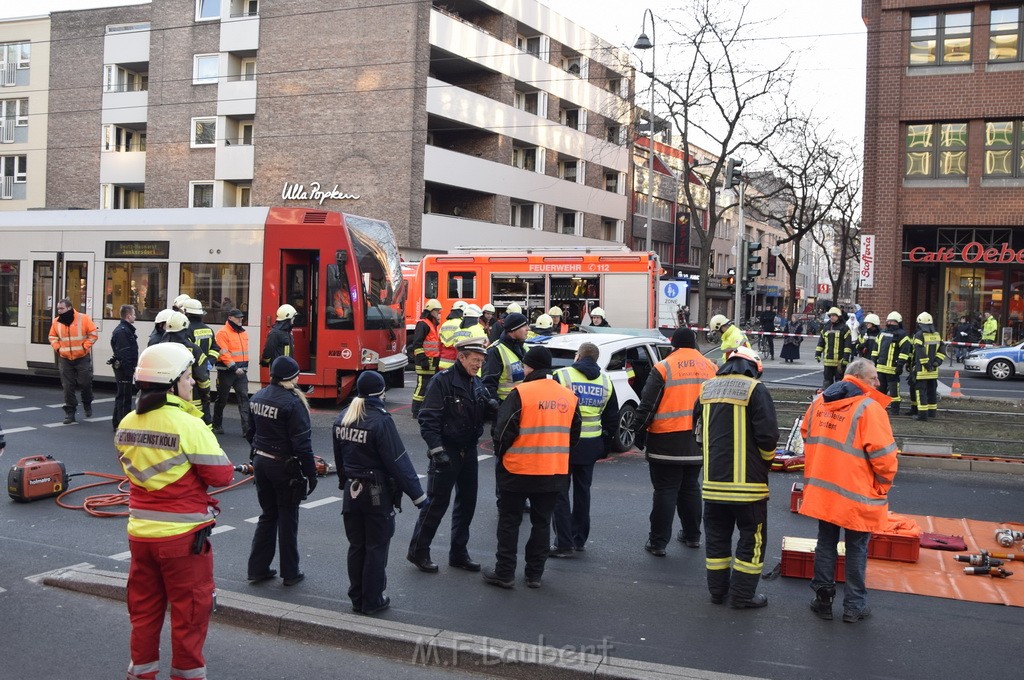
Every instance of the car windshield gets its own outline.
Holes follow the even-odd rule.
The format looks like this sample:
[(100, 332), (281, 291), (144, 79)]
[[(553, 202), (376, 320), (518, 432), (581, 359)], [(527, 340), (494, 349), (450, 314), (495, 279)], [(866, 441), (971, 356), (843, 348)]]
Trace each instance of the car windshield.
[(550, 348), (552, 356), (552, 364), (553, 368), (560, 368), (572, 365), (576, 352), (570, 349)]

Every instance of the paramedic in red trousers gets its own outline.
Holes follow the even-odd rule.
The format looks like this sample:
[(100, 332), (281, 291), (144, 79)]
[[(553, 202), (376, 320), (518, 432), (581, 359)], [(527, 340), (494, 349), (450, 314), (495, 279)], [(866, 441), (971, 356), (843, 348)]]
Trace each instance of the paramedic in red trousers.
[(845, 534), (845, 582), (842, 620), (851, 624), (870, 616), (865, 583), (868, 542), (872, 532), (884, 530), (888, 522), (888, 492), (896, 475), (898, 448), (893, 437), (886, 408), (891, 398), (878, 392), (879, 381), (876, 367), (867, 358), (857, 358), (847, 368), (843, 380), (830, 386), (812, 402), (803, 419), (801, 433), (804, 439), (805, 479), (801, 514), (819, 519), (812, 585), (816, 595), (811, 604), (812, 611), (822, 619), (833, 620), (832, 604), (836, 593), (835, 568), (840, 530)]
[(295, 383), (300, 372), (298, 364), (290, 356), (280, 356), (272, 363), (270, 373), (271, 384), (251, 396), (247, 437), (251, 445), (257, 495), (261, 511), (252, 541), (248, 564), (248, 580), (253, 583), (273, 579), (278, 573), (269, 567), (275, 556), (275, 542), (280, 546), (280, 572), (285, 586), (295, 585), (305, 578), (299, 567), (299, 555), (297, 541), (299, 505), (317, 487), (316, 466), (312, 450), (309, 405)]
[(86, 418), (92, 417), (93, 386), (93, 366), (91, 350), (98, 338), (97, 328), (89, 316), (74, 309), (69, 298), (63, 298), (56, 305), (57, 316), (52, 323), (49, 332), (49, 343), (58, 355), (58, 362), (64, 395), (65, 424), (74, 424), (78, 402), (76, 392), (80, 389)]
[(332, 428), (333, 447), (340, 488), (344, 492), (342, 513), (348, 543), (347, 564), (350, 583), (348, 593), (353, 611), (368, 614), (375, 614), (388, 608), (391, 600), (384, 593), (386, 586), (386, 568), (390, 543), (395, 527), (395, 511), (404, 492), (422, 512), (430, 504), (391, 416), (384, 406), (385, 381), (377, 371), (363, 371), (356, 382), (356, 394), (348, 408), (340, 413)]
[(213, 430), (215, 434), (224, 434), (223, 423), (223, 416), (230, 392), (234, 389), (243, 434), (247, 431), (249, 420), (249, 395), (248, 390), (249, 338), (243, 323), (244, 313), (237, 308), (229, 310), (227, 320), (222, 328), (217, 331), (215, 338), (219, 351), (217, 367), (217, 399), (214, 405), (213, 418)]
[(113, 427), (116, 431), (121, 419), (132, 410), (132, 399), (134, 388), (134, 373), (138, 362), (139, 352), (136, 330), (134, 324), (136, 317), (136, 308), (131, 305), (122, 305), (120, 309), (120, 322), (113, 332), (110, 339), (112, 356), (109, 362), (113, 369), (116, 382), (116, 392), (112, 420)]
[(579, 438), (582, 422), (577, 398), (572, 391), (551, 379), (552, 355), (545, 346), (535, 346), (528, 351), (523, 359), (525, 380), (513, 388), (499, 409), (496, 421), (497, 447), (496, 479), (499, 490), (496, 565), (482, 574), (486, 583), (508, 589), (514, 587), (520, 527), (527, 499), (532, 530), (526, 545), (525, 572), (527, 587), (541, 588), (544, 569), (549, 550), (552, 512), (559, 492), (568, 484), (569, 452)]
[(582, 422), (580, 438), (570, 451), (569, 466), (570, 484), (560, 491), (554, 509), (553, 520), (555, 543), (550, 552), (549, 557), (570, 558), (577, 551), (583, 551), (590, 532), (591, 489), (596, 461), (610, 455), (618, 427), (619, 407), (610, 378), (601, 371), (597, 363), (600, 353), (596, 344), (585, 342), (579, 346), (572, 365), (555, 371), (552, 376), (561, 384), (571, 389), (578, 399)]
[(158, 677), (160, 653), (159, 648), (164, 617), (170, 603), (172, 656), (169, 675), (172, 680), (190, 680), (207, 678), (203, 649), (214, 598), (213, 555), (208, 537), (214, 525), (219, 502), (208, 494), (208, 486), (223, 487), (231, 483), (233, 467), (198, 411), (190, 402), (193, 383), (190, 369), (194, 356), (177, 343), (161, 343), (142, 351), (134, 379), (140, 391), (137, 408), (124, 417), (114, 438), (121, 465), (130, 483), (128, 533), (131, 556), (127, 587), (127, 604), (131, 622), (129, 680), (148, 680)]
[[(779, 437), (777, 418), (773, 401), (766, 387), (758, 380), (763, 371), (760, 357), (751, 348), (740, 346), (733, 352), (714, 378), (703, 384), (693, 414), (701, 419), (694, 428), (703, 452), (703, 488), (707, 578), (712, 604), (722, 604), (729, 597), (731, 606), (737, 609), (760, 608), (768, 605), (767, 595), (755, 593), (762, 570), (767, 539), (767, 504), (769, 496), (768, 475)], [(733, 534), (737, 529), (739, 536), (733, 553)]]
[(678, 515), (681, 525), (677, 539), (689, 548), (700, 547), (702, 512), (700, 478), (703, 462), (703, 455), (693, 436), (693, 405), (698, 397), (701, 384), (715, 376), (716, 366), (696, 349), (696, 334), (687, 327), (679, 327), (672, 336), (673, 352), (664, 360), (656, 364), (644, 386), (636, 416), (637, 432), (637, 445), (645, 450), (653, 491), (649, 537), (644, 550), (655, 556), (665, 556), (667, 545), (671, 538), (674, 513)]

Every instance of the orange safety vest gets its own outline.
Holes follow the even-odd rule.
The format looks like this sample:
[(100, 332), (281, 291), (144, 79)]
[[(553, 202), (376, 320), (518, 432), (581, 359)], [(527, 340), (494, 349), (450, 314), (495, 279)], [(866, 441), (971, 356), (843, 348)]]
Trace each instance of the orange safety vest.
[(426, 323), (429, 330), (422, 343), (421, 347), (425, 355), (432, 358), (440, 357), (440, 343), (438, 333), (438, 325), (430, 318), (421, 318), (420, 320)]
[(852, 382), (863, 390), (863, 394), (826, 403), (820, 394), (807, 410), (800, 430), (804, 438), (805, 480), (801, 513), (845, 528), (863, 532), (881, 531), (887, 525), (888, 509), (887, 493), (892, 484), (898, 466), (897, 457), (898, 451), (885, 408), (891, 400), (854, 377), (848, 375), (842, 380)]
[(662, 377), (664, 384), (664, 389), (656, 412), (648, 429), (648, 433), (663, 433), (693, 430), (693, 407), (700, 394), (700, 385), (715, 376), (717, 367), (694, 348), (681, 348), (676, 350), (664, 360), (656, 364), (654, 368)]
[(87, 356), (98, 338), (97, 328), (89, 316), (76, 310), (71, 326), (65, 326), (55, 318), (51, 325), (48, 338), (52, 347), (62, 358), (73, 360)]
[(224, 326), (219, 330), (215, 337), (216, 342), (220, 349), (218, 361), (226, 367), (236, 363), (248, 363), (248, 336), (246, 331), (237, 332), (226, 322)]
[(351, 298), (348, 291), (342, 288), (338, 288), (333, 295), (333, 305), (335, 313), (339, 319), (347, 319), (351, 314), (352, 309)]
[(568, 474), (571, 429), (578, 402), (576, 395), (572, 391), (553, 380), (542, 379), (522, 383), (513, 388), (519, 395), (522, 407), (519, 424), (519, 435), (502, 457), (502, 464), (508, 472), (513, 474), (538, 476)]

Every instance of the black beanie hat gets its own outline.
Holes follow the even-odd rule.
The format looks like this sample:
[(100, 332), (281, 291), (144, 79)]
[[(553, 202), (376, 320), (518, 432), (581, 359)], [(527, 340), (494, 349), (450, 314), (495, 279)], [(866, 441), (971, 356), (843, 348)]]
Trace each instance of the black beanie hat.
[(528, 325), (528, 321), (525, 315), (518, 313), (513, 313), (506, 315), (504, 322), (505, 332), (511, 332)]
[(275, 358), (271, 366), (270, 374), (272, 379), (279, 381), (291, 380), (299, 375), (300, 370), (299, 366), (295, 360), (289, 356), (280, 356)]
[(696, 335), (693, 331), (686, 327), (680, 327), (672, 334), (671, 343), (674, 348), (687, 348), (696, 349)]
[(524, 364), (536, 370), (548, 370), (552, 368), (552, 356), (550, 351), (547, 347), (541, 346), (534, 346), (526, 353), (523, 359)]
[(357, 396), (364, 398), (374, 396), (379, 396), (385, 392), (386, 388), (385, 381), (382, 375), (378, 371), (369, 370), (361, 373), (358, 378), (356, 384)]

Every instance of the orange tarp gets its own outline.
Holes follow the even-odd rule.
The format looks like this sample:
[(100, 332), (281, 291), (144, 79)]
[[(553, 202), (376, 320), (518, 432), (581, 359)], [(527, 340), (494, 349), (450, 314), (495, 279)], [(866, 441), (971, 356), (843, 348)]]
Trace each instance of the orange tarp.
[[(874, 559), (869, 560), (866, 579), (868, 588), (969, 601), (1024, 607), (1024, 562), (1008, 561), (1002, 567), (1015, 574), (1004, 579), (987, 576), (964, 575), (963, 568), (970, 565), (953, 560), (953, 555), (967, 553), (921, 549), (919, 561), (915, 564)], [(983, 551), (1021, 554), (1022, 550), (1019, 543), (1012, 548), (1002, 548), (994, 538), (994, 531), (1010, 524), (928, 516), (905, 515), (917, 522), (923, 532), (963, 536), (970, 554)]]

